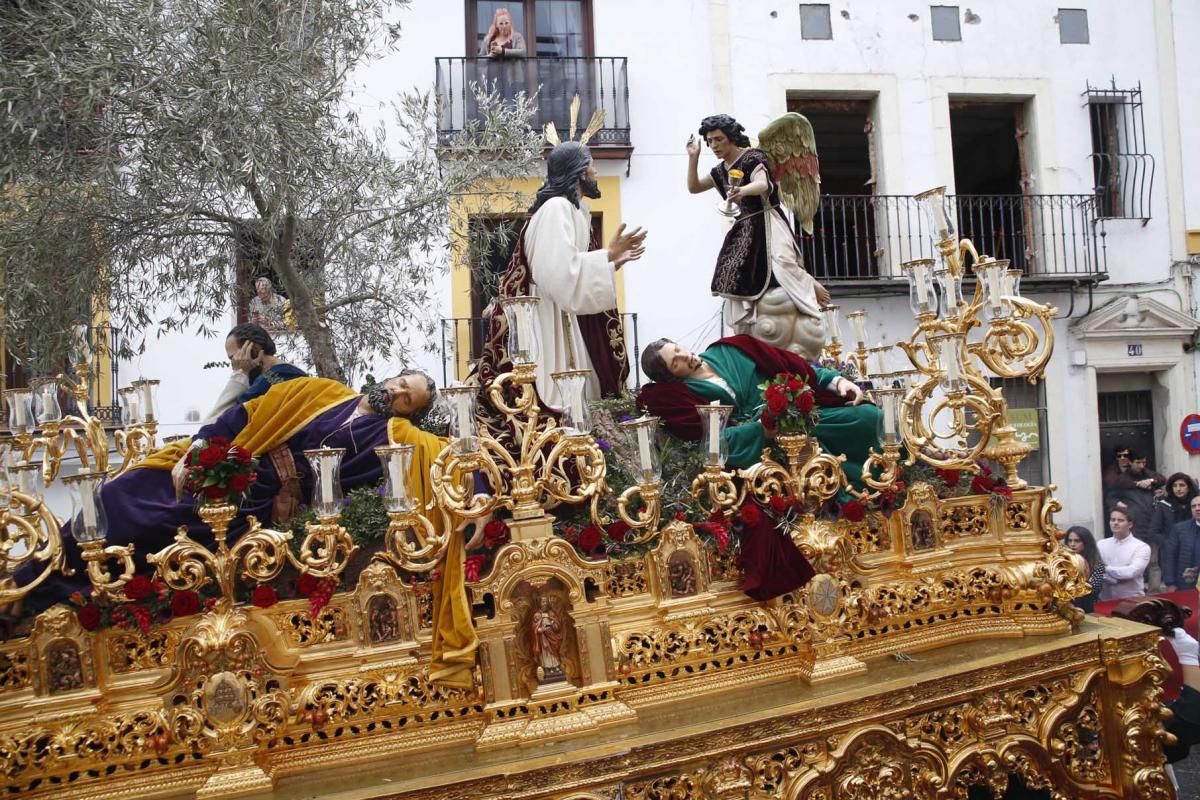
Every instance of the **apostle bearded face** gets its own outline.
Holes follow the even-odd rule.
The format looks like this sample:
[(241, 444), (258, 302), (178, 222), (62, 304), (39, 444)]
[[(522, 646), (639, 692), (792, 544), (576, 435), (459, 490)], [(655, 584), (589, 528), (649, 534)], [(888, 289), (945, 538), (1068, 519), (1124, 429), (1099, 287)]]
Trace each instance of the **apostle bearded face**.
[(589, 157), (588, 168), (580, 179), (580, 191), (583, 196), (592, 199), (597, 199), (601, 197), (601, 192), (598, 183), (597, 174), (593, 163)]
[(367, 402), (375, 413), (385, 417), (398, 416), (410, 417), (428, 407), (432, 399), (428, 379), (420, 373), (413, 373), (390, 378), (383, 382), (369, 385), (366, 390)]

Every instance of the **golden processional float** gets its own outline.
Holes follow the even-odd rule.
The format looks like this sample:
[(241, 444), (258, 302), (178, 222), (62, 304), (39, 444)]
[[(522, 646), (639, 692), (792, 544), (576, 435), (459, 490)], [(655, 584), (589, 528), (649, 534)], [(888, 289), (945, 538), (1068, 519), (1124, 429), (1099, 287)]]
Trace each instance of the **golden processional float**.
[[(450, 388), (452, 436), (430, 474), (436, 502), (422, 509), (404, 478), (411, 450), (382, 447), (388, 524), (383, 546), (356, 580), (318, 608), (302, 598), (262, 607), (241, 600), (247, 587), (264, 587), (286, 567), (311, 580), (339, 577), (354, 549), (340, 518), (335, 452), (313, 452), (316, 516), (294, 548), (291, 533), (257, 525), (232, 544), (225, 539), (234, 506), (201, 510), (216, 539), (210, 548), (181, 535), (150, 560), (159, 591), (207, 591), (210, 602), (165, 622), (86, 631), (80, 611), (60, 604), (38, 615), (29, 635), (0, 644), (0, 762), (8, 794), (37, 798), (311, 797), (334, 798), (826, 798), (965, 798), (973, 785), (1003, 793), (1011, 775), (1056, 797), (1172, 798), (1160, 747), (1164, 734), (1158, 631), (1126, 621), (1083, 617), (1069, 602), (1087, 591), (1079, 560), (1061, 548), (1053, 487), (1026, 486), (1015, 471), (1028, 449), (1015, 435), (1003, 394), (985, 376), (1039, 379), (1052, 353), (1052, 309), (1019, 296), (1016, 272), (956, 239), (938, 189), (920, 197), (934, 223), (941, 258), (905, 264), (917, 329), (899, 346), (912, 368), (887, 373), (878, 348), (867, 349), (861, 312), (852, 313), (858, 342), (848, 358), (871, 376), (886, 428), (857, 501), (869, 511), (858, 520), (796, 513), (778, 526), (816, 570), (806, 586), (765, 603), (740, 592), (736, 550), (663, 508), (656, 419), (643, 417), (624, 423), (636, 457), (631, 486), (610, 488), (605, 452), (590, 431), (580, 371), (557, 374), (565, 413), (550, 415), (537, 404), (531, 297), (507, 302), (513, 370), (496, 378), (488, 394), (515, 431), (514, 446), (501, 446), (477, 424), (471, 407), (478, 387)], [(78, 447), (86, 471), (70, 480), (77, 502), (71, 528), (84, 552), (95, 598), (120, 605), (134, 589), (132, 552), (108, 546), (95, 488), (145, 454), (156, 438), (151, 414), (117, 433), (122, 466), (108, 467), (105, 432), (87, 416), (60, 422), (47, 413), (35, 436), (28, 396), (10, 392), (11, 450), (20, 456), (5, 497), (1, 601), (11, 604), (64, 565), (58, 521), (41, 502), (34, 457), (40, 449), (47, 485), (70, 444)], [(690, 488), (702, 517), (726, 521), (750, 504), (818, 508), (848, 488), (837, 457), (806, 436), (786, 435), (749, 470), (726, 469), (720, 441), (729, 408), (705, 406), (705, 463)], [(500, 510), (511, 517), (487, 569), (466, 571), (479, 647), (470, 688), (445, 688), (429, 677), (434, 604), (418, 577), (438, 568), (449, 538), (431, 521), (442, 515), (479, 520)], [(554, 530), (555, 513), (581, 508), (603, 527), (606, 501), (624, 524), (622, 556), (588, 557)], [(1002, 466), (1011, 495), (969, 492), (943, 498), (927, 480), (901, 485), (919, 465), (970, 475), (983, 458)], [(974, 299), (962, 293), (965, 253), (974, 256)], [(19, 588), (11, 578), (20, 567), (40, 576)], [(829, 355), (841, 356), (834, 309)], [(880, 499), (902, 499), (891, 514), (878, 513)]]

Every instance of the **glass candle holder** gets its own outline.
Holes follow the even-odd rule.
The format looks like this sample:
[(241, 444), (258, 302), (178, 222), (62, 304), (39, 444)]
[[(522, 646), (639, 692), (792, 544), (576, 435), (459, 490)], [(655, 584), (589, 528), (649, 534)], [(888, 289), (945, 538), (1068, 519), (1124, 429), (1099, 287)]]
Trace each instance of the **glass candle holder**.
[(850, 321), (854, 330), (856, 343), (857, 347), (865, 347), (867, 341), (865, 324), (867, 313), (865, 310), (857, 310), (848, 314), (847, 317)]
[(91, 331), (90, 326), (83, 324), (72, 325), (72, 333), (71, 356), (74, 364), (90, 364), (92, 360), (92, 349), (90, 343), (90, 337)]
[(341, 460), (345, 452), (344, 448), (321, 448), (303, 451), (308, 459), (313, 471), (313, 491), (311, 507), (319, 519), (330, 519), (338, 516), (342, 510), (343, 496), (340, 480), (340, 468)]
[(121, 416), (123, 424), (127, 427), (140, 425), (142, 421), (140, 406), (140, 391), (133, 385), (118, 390), (118, 397), (121, 409)]
[(1006, 278), (1004, 292), (1005, 295), (1011, 297), (1020, 297), (1020, 283), (1023, 272), (1019, 269), (1009, 269), (1006, 274)]
[(12, 434), (27, 434), (33, 431), (33, 395), (30, 389), (12, 389), (4, 392), (5, 399), (8, 407), (8, 424)]
[(824, 325), (826, 333), (826, 341), (831, 344), (840, 342), (840, 328), (839, 315), (840, 307), (836, 305), (830, 305), (823, 309)]
[(588, 434), (591, 430), (591, 417), (584, 396), (587, 381), (591, 374), (591, 370), (571, 370), (552, 373), (552, 377), (558, 393), (562, 414), (560, 425), (571, 433), (578, 434)]
[(901, 269), (908, 279), (910, 291), (910, 306), (915, 316), (937, 312), (937, 301), (933, 281), (934, 259), (918, 259), (903, 263)]
[(475, 416), (475, 405), (478, 394), (478, 387), (458, 385), (444, 388), (442, 393), (447, 399), (450, 409), (450, 419), (449, 432), (455, 451), (459, 453), (477, 452), (480, 446)]
[(885, 345), (881, 344), (868, 349), (868, 357), (867, 361), (868, 371), (868, 377), (873, 379), (877, 378), (881, 378), (889, 374), (887, 357), (895, 345)]
[(538, 298), (530, 296), (518, 296), (503, 299), (500, 301), (508, 326), (508, 350), (510, 359), (514, 366), (537, 363), (539, 355), (539, 344), (537, 338), (537, 323), (536, 313)]
[(929, 227), (931, 237), (935, 244), (946, 240), (955, 238), (955, 226), (946, 195), (946, 187), (942, 186), (917, 194), (915, 198)]
[(107, 534), (107, 522), (101, 493), (101, 489), (107, 477), (107, 472), (82, 472), (62, 479), (70, 494), (72, 509), (70, 528), (71, 535), (79, 543), (104, 540)]
[(9, 473), (10, 459), (13, 453), (13, 442), (11, 437), (0, 435), (0, 508), (6, 508), (9, 502), (10, 494), (10, 478)]
[(408, 478), (411, 468), (414, 450), (413, 445), (393, 445), (376, 448), (375, 452), (381, 461), (385, 483), (384, 505), (388, 512), (409, 513), (416, 509), (417, 502), (413, 494), (409, 491)]
[(881, 410), (881, 428), (879, 432), (880, 440), (886, 444), (895, 444), (901, 441), (900, 414), (900, 405), (904, 393), (904, 389), (892, 386), (871, 390), (872, 399)]
[(935, 270), (935, 276), (942, 290), (943, 300), (943, 316), (948, 319), (957, 318), (963, 303), (961, 284), (961, 277), (948, 268), (943, 267)]
[(33, 397), (33, 408), (38, 425), (54, 424), (62, 421), (62, 410), (58, 398), (58, 382), (53, 376), (36, 381)]
[(937, 361), (940, 373), (939, 377), (943, 390), (948, 392), (961, 391), (965, 386), (962, 363), (964, 334), (943, 334), (932, 336), (928, 339), (937, 352)]
[(706, 444), (705, 465), (723, 467), (727, 459), (727, 446), (723, 436), (729, 417), (733, 410), (734, 406), (721, 404), (720, 401), (715, 400), (708, 404), (697, 405), (696, 410), (700, 415), (702, 422), (703, 437)]
[(1007, 275), (1009, 263), (1007, 260), (995, 260), (982, 256), (973, 268), (984, 290), (985, 305), (992, 318), (1000, 318), (1008, 316), (1008, 305), (1003, 299), (1007, 294)]
[(152, 423), (156, 421), (157, 415), (157, 397), (160, 381), (152, 379), (142, 379), (131, 384), (138, 394), (138, 399), (140, 418), (140, 423)]
[(638, 482), (642, 484), (651, 484), (659, 481), (661, 477), (661, 468), (656, 440), (656, 434), (659, 417), (643, 416), (620, 424), (635, 439), (638, 449), (639, 463)]
[(9, 468), (12, 489), (35, 499), (41, 499), (42, 478), (41, 462), (23, 462)]

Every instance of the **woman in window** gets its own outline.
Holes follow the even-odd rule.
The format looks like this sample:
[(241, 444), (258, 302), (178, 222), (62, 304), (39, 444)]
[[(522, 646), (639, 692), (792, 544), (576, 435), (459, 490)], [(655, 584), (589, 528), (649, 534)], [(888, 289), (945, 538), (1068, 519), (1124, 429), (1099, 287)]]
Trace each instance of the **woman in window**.
[(493, 20), (487, 34), (482, 41), (478, 55), (499, 59), (508, 58), (520, 58), (526, 56), (526, 45), (522, 34), (514, 30), (512, 16), (507, 8), (500, 8), (495, 11)]

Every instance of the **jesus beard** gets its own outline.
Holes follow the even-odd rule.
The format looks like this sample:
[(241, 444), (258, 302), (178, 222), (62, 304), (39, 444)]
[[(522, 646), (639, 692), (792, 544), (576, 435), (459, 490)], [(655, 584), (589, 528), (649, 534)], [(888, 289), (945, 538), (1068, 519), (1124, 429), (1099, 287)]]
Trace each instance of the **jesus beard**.
[(592, 199), (599, 199), (601, 196), (601, 191), (596, 179), (584, 177), (580, 181), (580, 188), (582, 196)]
[(391, 405), (391, 393), (389, 389), (381, 383), (373, 383), (368, 386), (365, 393), (367, 398), (368, 404), (373, 411), (380, 416), (387, 418), (397, 415)]

